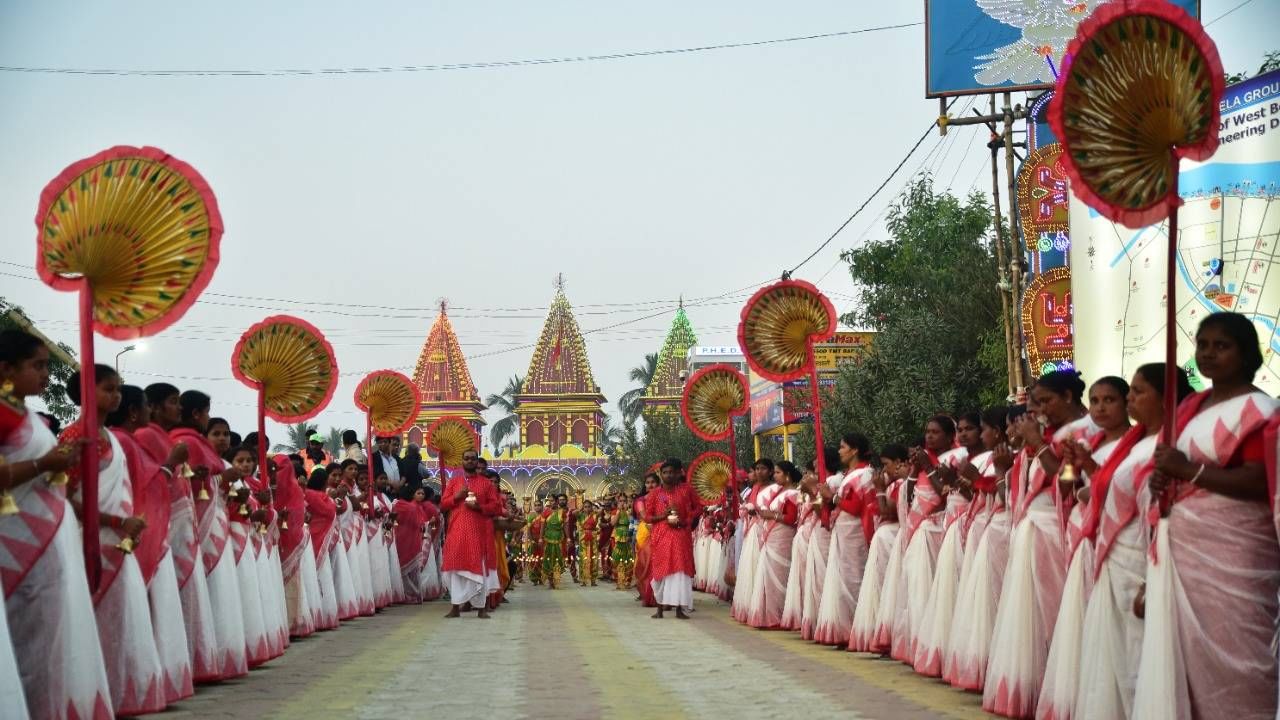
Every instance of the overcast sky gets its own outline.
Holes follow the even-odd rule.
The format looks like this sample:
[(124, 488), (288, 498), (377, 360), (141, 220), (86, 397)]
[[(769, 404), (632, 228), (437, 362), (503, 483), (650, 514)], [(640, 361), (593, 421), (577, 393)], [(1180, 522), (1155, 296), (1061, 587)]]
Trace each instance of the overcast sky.
[[(560, 272), (583, 330), (613, 326), (586, 336), (595, 378), (611, 402), (630, 387), (626, 371), (660, 346), (679, 296), (704, 344), (732, 344), (745, 292), (723, 295), (774, 278), (809, 254), (879, 185), (937, 114), (937, 102), (924, 99), (922, 26), (804, 42), (598, 62), (410, 73), (264, 77), (128, 77), (0, 73), (0, 294), (24, 307), (48, 335), (76, 347), (75, 296), (53, 291), (34, 279), (34, 215), (41, 188), (69, 163), (115, 144), (155, 145), (196, 166), (217, 194), (226, 229), (218, 270), (200, 302), (178, 323), (120, 361), (126, 381), (141, 385), (163, 379), (212, 394), (215, 410), (242, 432), (252, 429), (254, 394), (231, 377), (229, 355), (242, 330), (268, 315), (287, 311), (315, 323), (333, 343), (343, 378), (320, 426), (364, 427), (351, 395), (364, 372), (389, 367), (410, 373), (442, 297), (446, 299), (481, 395), (498, 391), (510, 375), (525, 372)], [(346, 2), (94, 3), (0, 0), (0, 65), (148, 69), (267, 69), (422, 65), (590, 55), (754, 41), (922, 21), (923, 2), (500, 2), (402, 3)], [(889, 189), (896, 192), (913, 169), (928, 168), (955, 192), (990, 189), (985, 138), (969, 127), (926, 142)], [(1280, 22), (1280, 0), (1253, 0), (1210, 27), (1228, 70), (1256, 70)], [(847, 311), (854, 291), (838, 251), (882, 234), (881, 214), (894, 193), (886, 192), (801, 271)], [(1240, 5), (1240, 0), (1203, 0), (1201, 17), (1210, 21)], [(98, 338), (97, 357), (108, 363), (123, 344)]]

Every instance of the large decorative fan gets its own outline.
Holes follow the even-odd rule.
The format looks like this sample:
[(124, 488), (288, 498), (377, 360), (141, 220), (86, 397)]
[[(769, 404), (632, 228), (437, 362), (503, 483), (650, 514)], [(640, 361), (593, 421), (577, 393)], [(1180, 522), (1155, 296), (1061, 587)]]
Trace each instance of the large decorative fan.
[(1165, 443), (1172, 445), (1176, 404), (1176, 303), (1172, 301), (1176, 283), (1178, 183), (1180, 159), (1205, 160), (1216, 150), (1221, 98), (1225, 84), (1219, 53), (1198, 21), (1174, 4), (1152, 0), (1131, 0), (1103, 5), (1078, 27), (1076, 37), (1069, 45), (1049, 114), (1049, 122), (1065, 147), (1065, 164), (1073, 192), (1106, 218), (1135, 229), (1168, 218), (1167, 290), (1171, 301), (1166, 303)]
[(750, 367), (764, 378), (777, 382), (784, 382), (808, 375), (817, 448), (816, 457), (820, 477), (827, 477), (824, 460), (819, 386), (812, 345), (832, 336), (836, 330), (837, 316), (831, 302), (812, 283), (784, 278), (783, 280), (761, 289), (750, 298), (742, 310), (738, 333), (740, 345)]
[[(355, 404), (366, 416), (366, 437), (372, 446), (375, 437), (401, 434), (413, 424), (418, 412), (421, 396), (417, 386), (403, 374), (390, 370), (381, 370), (370, 373), (358, 385), (355, 392)], [(374, 473), (374, 463), (368, 462), (370, 493), (375, 491), (376, 479)]]
[(702, 368), (693, 374), (685, 384), (681, 400), (681, 412), (686, 424), (695, 435), (707, 441), (717, 441), (733, 437), (732, 418), (749, 411), (749, 390), (746, 378), (733, 365), (719, 364)]
[[(36, 217), (37, 235), (36, 270), (45, 283), (58, 290), (79, 292), (80, 367), (94, 367), (93, 331), (115, 339), (132, 339), (157, 333), (178, 320), (207, 286), (218, 263), (222, 224), (215, 197), (204, 179), (192, 167), (156, 148), (117, 146), (68, 166), (42, 190)], [(91, 446), (85, 446), (81, 459), (85, 527), (98, 526), (98, 459)], [(97, 532), (82, 533), (90, 586), (96, 590), (101, 574)], [(88, 427), (97, 427), (97, 407), (90, 401), (83, 406), (81, 421)], [(81, 384), (82, 397), (94, 398), (94, 373), (84, 372)]]
[(740, 344), (751, 368), (766, 379), (782, 382), (803, 377), (813, 366), (812, 345), (833, 336), (836, 328), (837, 316), (831, 303), (817, 288), (808, 282), (787, 279), (761, 289), (750, 298), (742, 311), (738, 332)]
[(718, 505), (724, 500), (727, 490), (732, 487), (734, 474), (733, 461), (728, 455), (717, 451), (708, 451), (696, 457), (689, 466), (687, 477), (696, 494), (704, 506)]
[(379, 436), (396, 435), (405, 431), (416, 418), (420, 401), (420, 391), (406, 375), (390, 370), (382, 370), (369, 373), (355, 390), (355, 405), (368, 415), (370, 430)]
[(461, 417), (453, 416), (446, 416), (437, 420), (429, 427), (427, 435), (427, 446), (436, 452), (441, 470), (447, 467), (461, 467), (463, 454), (467, 451), (478, 451), (479, 447), (478, 437), (474, 428)]
[(192, 167), (157, 148), (118, 146), (72, 164), (43, 189), (36, 221), (39, 228), (36, 268), (41, 278), (54, 289), (74, 291), (90, 288), (94, 330), (112, 339), (129, 339), (155, 334), (180, 318), (210, 281), (218, 262), (222, 223), (215, 198), (205, 180)]
[[(318, 414), (329, 402), (336, 387), (338, 372), (333, 349), (319, 330), (306, 321), (290, 316), (270, 316), (249, 328), (241, 337), (232, 354), (232, 372), (235, 377), (258, 392), (258, 431), (260, 439), (265, 439), (265, 417), (283, 423), (302, 422)], [(266, 441), (258, 444), (260, 467), (266, 467)]]

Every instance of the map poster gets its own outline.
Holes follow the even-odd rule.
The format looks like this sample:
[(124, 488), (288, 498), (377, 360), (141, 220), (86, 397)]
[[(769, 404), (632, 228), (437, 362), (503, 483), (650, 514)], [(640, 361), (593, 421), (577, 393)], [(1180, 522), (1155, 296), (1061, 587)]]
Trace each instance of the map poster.
[[(1280, 182), (1280, 70), (1228, 87), (1221, 102), (1220, 146), (1214, 156), (1204, 163), (1182, 162), (1178, 188), (1185, 204), (1180, 208), (1175, 293), (1179, 363), (1193, 372), (1194, 331), (1205, 314), (1227, 310), (1242, 313), (1254, 321), (1262, 344), (1265, 364), (1254, 382), (1271, 395), (1280, 394), (1280, 337)], [(1164, 223), (1135, 231), (1110, 222), (1072, 196), (1070, 203), (1072, 287), (1076, 366), (1089, 381), (1111, 373), (1128, 379), (1140, 364), (1164, 360), (1166, 291), (1164, 278), (1167, 233)]]
[[(1068, 42), (1075, 36), (1077, 26), (1098, 7), (1113, 0), (925, 0), (926, 48), (926, 97), (1044, 89), (1052, 87)], [(1199, 17), (1199, 0), (1169, 0), (1195, 17)]]

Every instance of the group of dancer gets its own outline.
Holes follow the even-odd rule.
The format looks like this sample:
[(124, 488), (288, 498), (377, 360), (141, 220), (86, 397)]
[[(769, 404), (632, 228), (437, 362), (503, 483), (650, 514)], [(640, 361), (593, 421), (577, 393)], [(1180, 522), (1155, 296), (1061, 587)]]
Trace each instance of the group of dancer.
[(1171, 447), (1162, 441), (1165, 365), (1144, 364), (1130, 378), (1102, 377), (1087, 388), (1074, 371), (1055, 371), (1038, 379), (1022, 405), (930, 417), (921, 437), (873, 451), (866, 437), (852, 432), (825, 453), (826, 468), (843, 468), (825, 479), (786, 462), (757, 461), (734, 515), (727, 505), (705, 514), (696, 535), (697, 587), (732, 602), (732, 617), (753, 628), (791, 630), (818, 644), (894, 658), (921, 674), (982, 695), (984, 710), (1009, 718), (1224, 718), (1257, 720), (1277, 718), (1276, 628), (1280, 569), (1276, 506), (1277, 401), (1252, 385), (1263, 360), (1253, 323), (1239, 314), (1219, 313), (1204, 318), (1196, 334), (1195, 364), (1213, 388), (1194, 394), (1182, 369), (1176, 370), (1177, 438)]
[[(5, 331), (0, 340), (0, 577), (6, 612), (0, 615), (0, 718), (101, 718), (152, 713), (192, 695), (196, 685), (239, 677), (283, 654), (292, 641), (400, 603), (419, 603), (442, 596), (441, 517), (428, 488), (419, 483), (396, 486), (381, 471), (372, 484), (360, 457), (330, 463), (317, 442), (297, 455), (273, 454), (261, 469), (257, 432), (235, 442), (228, 422), (212, 416), (209, 395), (160, 383), (143, 388), (125, 384), (114, 368), (94, 366), (95, 397), (80, 397), (78, 376), (67, 382), (68, 393), (77, 405), (95, 403), (100, 426), (87, 429), (79, 419), (57, 435), (47, 419), (27, 407), (26, 399), (41, 393), (49, 383), (49, 350), (39, 339), (20, 331)], [(90, 581), (82, 548), (83, 507), (79, 460), (86, 444), (98, 460), (98, 578)]]

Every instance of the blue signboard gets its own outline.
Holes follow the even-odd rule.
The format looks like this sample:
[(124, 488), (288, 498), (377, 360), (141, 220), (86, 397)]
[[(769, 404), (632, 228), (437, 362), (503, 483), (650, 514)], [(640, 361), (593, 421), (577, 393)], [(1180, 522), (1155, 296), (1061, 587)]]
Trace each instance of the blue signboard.
[[(1044, 89), (1052, 86), (1067, 44), (1075, 35), (1077, 26), (1095, 9), (1110, 0), (926, 0), (926, 97)], [(1199, 18), (1199, 0), (1169, 0), (1195, 16)]]

